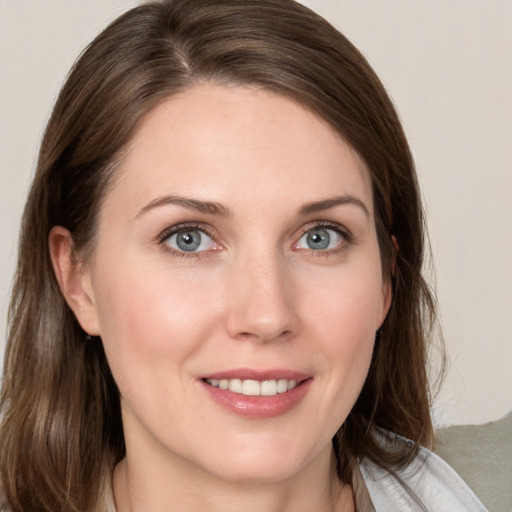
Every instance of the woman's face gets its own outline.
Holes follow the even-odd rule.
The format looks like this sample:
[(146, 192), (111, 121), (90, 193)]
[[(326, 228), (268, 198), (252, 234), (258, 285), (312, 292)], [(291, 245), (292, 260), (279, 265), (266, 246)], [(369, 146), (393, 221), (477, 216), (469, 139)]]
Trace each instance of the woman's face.
[(320, 119), (291, 100), (253, 88), (202, 85), (170, 99), (154, 110), (137, 131), (101, 211), (96, 252), (82, 280), (90, 302), (90, 315), (80, 319), (87, 331), (101, 335), (111, 369), (120, 391), (128, 457), (200, 471), (233, 481), (274, 481), (290, 477), (330, 457), (332, 437), (348, 415), (362, 388), (370, 364), (375, 333), (387, 315), (391, 290), (382, 277), (369, 174), (356, 154)]

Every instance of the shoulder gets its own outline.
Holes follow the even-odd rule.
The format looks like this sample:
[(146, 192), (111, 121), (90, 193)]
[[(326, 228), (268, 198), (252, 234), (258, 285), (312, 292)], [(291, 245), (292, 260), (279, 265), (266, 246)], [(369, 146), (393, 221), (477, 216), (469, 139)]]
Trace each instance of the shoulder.
[[(379, 467), (367, 459), (363, 459), (360, 464), (360, 469), (369, 493), (376, 510), (380, 512), (410, 512), (423, 510), (418, 503), (418, 500), (426, 511), (447, 512), (486, 512), (486, 509), (467, 485), (450, 466), (434, 453), (422, 447), (416, 458), (406, 467), (397, 471), (393, 474)], [(408, 442), (402, 438), (396, 437), (397, 442)]]

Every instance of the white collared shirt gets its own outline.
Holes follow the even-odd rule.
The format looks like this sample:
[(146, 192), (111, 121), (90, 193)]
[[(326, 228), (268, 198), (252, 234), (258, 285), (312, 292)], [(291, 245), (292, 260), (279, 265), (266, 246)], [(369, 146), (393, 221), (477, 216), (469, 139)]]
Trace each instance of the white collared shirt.
[[(485, 507), (467, 485), (451, 467), (438, 456), (425, 448), (421, 448), (419, 454), (406, 468), (395, 471), (402, 483), (389, 472), (365, 459), (359, 465), (360, 474), (364, 480), (364, 485), (371, 501), (364, 497), (364, 491), (356, 492), (357, 510), (361, 512), (418, 512), (422, 511), (433, 512), (488, 512)], [(354, 486), (357, 490), (357, 476)], [(403, 483), (409, 488), (409, 493)], [(423, 508), (419, 505), (418, 501), (422, 504)], [(417, 502), (413, 496), (417, 496)]]

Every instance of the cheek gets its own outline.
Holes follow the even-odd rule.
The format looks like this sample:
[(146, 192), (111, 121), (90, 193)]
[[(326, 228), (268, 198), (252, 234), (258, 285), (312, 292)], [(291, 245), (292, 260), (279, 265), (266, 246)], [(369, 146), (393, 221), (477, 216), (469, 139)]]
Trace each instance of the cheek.
[(173, 272), (159, 266), (139, 268), (136, 264), (117, 261), (115, 266), (102, 266), (103, 271), (97, 275), (96, 296), (102, 338), (112, 371), (121, 389), (121, 382), (128, 375), (133, 382), (134, 377), (148, 374), (157, 375), (160, 367), (167, 373), (171, 367), (177, 367), (198, 349), (218, 315), (218, 302), (214, 295), (215, 287), (205, 285), (204, 277), (184, 272)]
[[(348, 400), (347, 404), (356, 399), (366, 378), (372, 356), (376, 331), (380, 326), (382, 314), (385, 309), (383, 287), (379, 267), (374, 265), (369, 265), (356, 269), (340, 269), (337, 274), (316, 282), (316, 293), (310, 293), (308, 304), (303, 307), (303, 311), (309, 311), (310, 323), (305, 325), (308, 330), (306, 339), (317, 339), (316, 354), (316, 364), (329, 370), (324, 373), (329, 379), (329, 386), (332, 393), (336, 395), (341, 388)], [(300, 295), (307, 296), (303, 290)]]
[(315, 312), (316, 320), (315, 324), (317, 331), (315, 337), (318, 341), (319, 357), (324, 360), (322, 366), (330, 369), (324, 374), (329, 376), (335, 389), (343, 389), (347, 392), (347, 386), (354, 389), (357, 394), (366, 377), (371, 359), (373, 350), (375, 335), (375, 317), (370, 315), (364, 305), (362, 296), (361, 300), (349, 300), (339, 299), (324, 303), (324, 307)]
[[(309, 297), (307, 309), (311, 310), (311, 317), (316, 325), (327, 333), (326, 339), (333, 340), (334, 348), (342, 349), (342, 345), (348, 350), (357, 350), (362, 340), (373, 339), (380, 325), (385, 308), (384, 299), (384, 289), (380, 272), (380, 267), (376, 265), (363, 265), (349, 268), (341, 267), (337, 272), (324, 276), (318, 276), (315, 283), (314, 292), (307, 293), (305, 288), (299, 294), (305, 297)], [(334, 342), (338, 339), (343, 340), (343, 344)]]

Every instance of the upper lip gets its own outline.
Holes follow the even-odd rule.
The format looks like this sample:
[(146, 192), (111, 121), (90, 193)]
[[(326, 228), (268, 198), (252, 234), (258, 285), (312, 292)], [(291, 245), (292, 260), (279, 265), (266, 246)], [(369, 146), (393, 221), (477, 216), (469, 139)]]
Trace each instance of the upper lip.
[(303, 381), (311, 377), (311, 375), (288, 369), (261, 369), (239, 368), (226, 370), (210, 373), (201, 377), (203, 379), (227, 379), (254, 380), (261, 381), (285, 379), (290, 380)]

